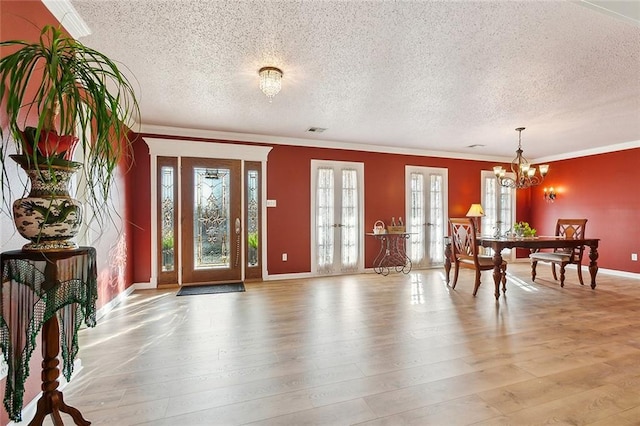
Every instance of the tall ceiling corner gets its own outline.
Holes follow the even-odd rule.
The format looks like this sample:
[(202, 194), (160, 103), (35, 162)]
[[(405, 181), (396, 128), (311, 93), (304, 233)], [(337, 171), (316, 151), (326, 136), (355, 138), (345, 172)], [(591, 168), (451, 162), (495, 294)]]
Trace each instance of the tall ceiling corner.
[(91, 30), (75, 9), (70, 0), (42, 0), (42, 2), (73, 38), (77, 39), (91, 34)]

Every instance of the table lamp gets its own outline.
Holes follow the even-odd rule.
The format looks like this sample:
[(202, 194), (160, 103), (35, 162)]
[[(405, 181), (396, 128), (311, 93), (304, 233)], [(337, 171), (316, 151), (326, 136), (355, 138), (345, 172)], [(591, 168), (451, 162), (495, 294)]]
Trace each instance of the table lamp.
[(473, 219), (474, 225), (476, 229), (476, 233), (480, 233), (480, 230), (478, 224), (478, 217), (482, 217), (485, 216), (484, 211), (480, 203), (476, 204), (472, 204), (466, 215), (467, 217), (471, 217)]

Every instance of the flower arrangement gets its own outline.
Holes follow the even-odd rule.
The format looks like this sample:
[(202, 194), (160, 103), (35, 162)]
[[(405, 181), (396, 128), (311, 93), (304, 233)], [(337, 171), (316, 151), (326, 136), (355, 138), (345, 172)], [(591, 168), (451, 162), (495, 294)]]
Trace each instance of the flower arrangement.
[(518, 236), (527, 237), (531, 237), (535, 236), (536, 232), (536, 229), (530, 227), (529, 223), (527, 222), (522, 221), (518, 222), (513, 225), (513, 229), (514, 233)]

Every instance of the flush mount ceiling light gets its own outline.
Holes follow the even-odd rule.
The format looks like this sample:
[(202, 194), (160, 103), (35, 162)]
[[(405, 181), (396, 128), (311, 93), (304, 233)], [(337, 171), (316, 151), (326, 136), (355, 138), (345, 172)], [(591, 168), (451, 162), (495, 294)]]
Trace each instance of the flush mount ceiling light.
[(516, 152), (516, 156), (511, 163), (511, 170), (513, 177), (506, 176), (507, 172), (502, 166), (495, 166), (493, 169), (497, 179), (502, 186), (518, 189), (528, 188), (532, 186), (539, 185), (544, 179), (549, 169), (549, 165), (539, 165), (540, 176), (536, 175), (536, 167), (530, 164), (528, 160), (523, 155), (523, 151), (521, 145), (521, 132), (526, 128), (520, 127), (515, 129), (519, 133), (518, 148)]
[(260, 88), (265, 95), (266, 95), (271, 103), (274, 97), (274, 96), (278, 94), (281, 89), (281, 80), (284, 73), (278, 68), (268, 66), (270, 67), (264, 67), (259, 70), (260, 82)]

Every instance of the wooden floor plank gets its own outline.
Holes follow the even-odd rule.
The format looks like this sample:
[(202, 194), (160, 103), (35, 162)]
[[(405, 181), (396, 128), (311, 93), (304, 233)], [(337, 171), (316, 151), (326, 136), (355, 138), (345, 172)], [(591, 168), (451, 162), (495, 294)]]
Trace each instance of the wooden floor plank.
[(527, 264), (510, 263), (508, 291), (496, 302), (490, 273), (485, 273), (477, 297), (472, 297), (473, 271), (461, 271), (456, 291), (445, 285), (441, 268), (383, 277), (373, 274), (249, 283), (244, 293), (175, 297), (175, 289), (135, 291), (93, 328), (80, 330), (80, 356), (84, 367), (64, 390), (66, 402), (78, 408), (93, 425), (297, 425), (314, 424), (337, 425), (522, 425), (527, 424), (640, 425), (640, 281), (600, 273), (596, 290), (578, 284), (571, 271), (563, 289), (545, 271), (533, 284)]

